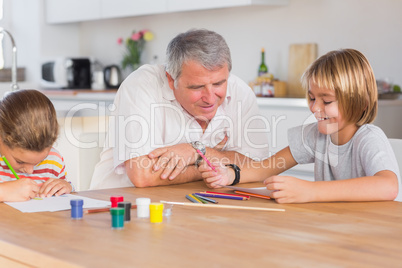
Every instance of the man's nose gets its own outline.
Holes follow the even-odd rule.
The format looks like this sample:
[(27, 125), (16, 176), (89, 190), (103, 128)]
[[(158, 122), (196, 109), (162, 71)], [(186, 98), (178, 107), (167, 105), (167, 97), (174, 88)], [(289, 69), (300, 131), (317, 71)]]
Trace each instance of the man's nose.
[(214, 103), (215, 101), (215, 93), (212, 86), (208, 85), (207, 85), (204, 90), (203, 93), (202, 100), (207, 103)]

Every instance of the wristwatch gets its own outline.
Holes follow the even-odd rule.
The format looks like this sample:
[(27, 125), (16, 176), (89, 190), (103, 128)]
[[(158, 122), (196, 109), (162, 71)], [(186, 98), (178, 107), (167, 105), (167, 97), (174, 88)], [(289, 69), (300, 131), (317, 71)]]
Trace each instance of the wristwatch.
[[(195, 141), (190, 143), (195, 150), (197, 150), (201, 151), (201, 153), (205, 155), (206, 153), (206, 149), (204, 144), (199, 141)], [(198, 157), (196, 161), (195, 164), (197, 167), (202, 160), (202, 156), (198, 154), (198, 152), (197, 151)]]
[(229, 164), (225, 165), (228, 166), (232, 168), (234, 170), (235, 174), (235, 178), (232, 184), (228, 185), (231, 186), (238, 184), (240, 181), (240, 172), (241, 170), (237, 165), (233, 164)]

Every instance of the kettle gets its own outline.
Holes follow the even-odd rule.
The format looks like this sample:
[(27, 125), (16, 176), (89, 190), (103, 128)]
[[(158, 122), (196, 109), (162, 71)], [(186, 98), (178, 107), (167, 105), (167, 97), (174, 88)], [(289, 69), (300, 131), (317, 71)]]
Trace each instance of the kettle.
[(109, 65), (111, 66), (106, 66), (104, 69), (104, 80), (106, 88), (117, 88), (120, 86), (121, 82), (121, 73), (120, 68), (116, 65)]

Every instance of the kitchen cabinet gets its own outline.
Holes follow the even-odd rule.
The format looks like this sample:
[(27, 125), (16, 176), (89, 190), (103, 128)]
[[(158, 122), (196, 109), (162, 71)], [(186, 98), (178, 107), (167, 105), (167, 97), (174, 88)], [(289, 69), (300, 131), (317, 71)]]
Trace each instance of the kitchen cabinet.
[[(257, 102), (260, 110), (260, 114), (265, 118), (268, 131), (268, 139), (270, 156), (276, 153), (289, 145), (287, 135), (288, 129), (297, 126), (314, 122), (317, 121), (308, 108), (306, 99), (302, 98), (257, 98)], [(313, 180), (314, 174), (314, 168), (313, 164), (308, 164), (304, 165), (297, 165), (283, 174), (291, 176), (295, 176), (302, 179)]]
[(99, 0), (84, 0), (86, 1), (78, 0), (46, 0), (45, 5), (45, 14), (47, 23), (68, 23), (73, 22), (93, 20), (100, 19), (101, 15), (101, 7), (99, 4)]
[(54, 146), (61, 153), (65, 160), (68, 180), (72, 182), (77, 191), (81, 191), (88, 190), (94, 169), (95, 165), (100, 159), (100, 152), (102, 151), (105, 140), (109, 117), (113, 108), (113, 101), (115, 96), (116, 90), (95, 91), (75, 90), (43, 90), (42, 92), (51, 100), (56, 110), (58, 121), (60, 127), (59, 136)]
[(167, 0), (167, 11), (170, 12), (197, 10), (211, 9), (220, 8), (235, 7), (253, 5), (283, 5), (288, 4), (289, 0), (228, 0), (224, 1), (214, 0), (192, 1), (184, 0)]
[(100, 161), (100, 154), (103, 148), (105, 142), (108, 120), (108, 116), (89, 116), (79, 117), (58, 117), (58, 122), (60, 126), (60, 134), (54, 146), (61, 154), (65, 161), (67, 174), (67, 178), (74, 186), (77, 191), (84, 191), (89, 189), (90, 184), (95, 166)]
[(166, 12), (166, 0), (151, 0), (153, 1), (145, 0), (135, 0), (137, 1), (129, 0), (100, 0), (101, 12), (101, 17), (102, 19), (123, 17), (136, 16), (144, 15), (155, 14)]
[(289, 3), (289, 0), (208, 0), (200, 1), (178, 0), (154, 0), (150, 1), (146, 0), (85, 0), (46, 0), (45, 4), (46, 14), (46, 22), (52, 24), (77, 22), (93, 20), (115, 18), (137, 16), (174, 12), (199, 10), (256, 5), (285, 5)]
[(62, 23), (67, 23), (94, 20), (114, 18), (145, 15), (166, 12), (166, 0), (155, 0), (151, 1), (145, 0), (138, 0), (134, 1), (130, 0), (84, 0), (86, 1), (78, 0), (46, 0), (45, 6), (46, 10), (46, 21), (51, 24)]

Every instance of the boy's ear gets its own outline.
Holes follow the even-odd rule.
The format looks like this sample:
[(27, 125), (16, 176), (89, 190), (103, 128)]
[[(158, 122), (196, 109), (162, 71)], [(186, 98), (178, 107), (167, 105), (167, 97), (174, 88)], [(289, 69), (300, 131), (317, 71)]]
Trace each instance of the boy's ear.
[(174, 84), (174, 80), (168, 72), (166, 72), (166, 76), (168, 80), (169, 86), (173, 91), (175, 89)]

